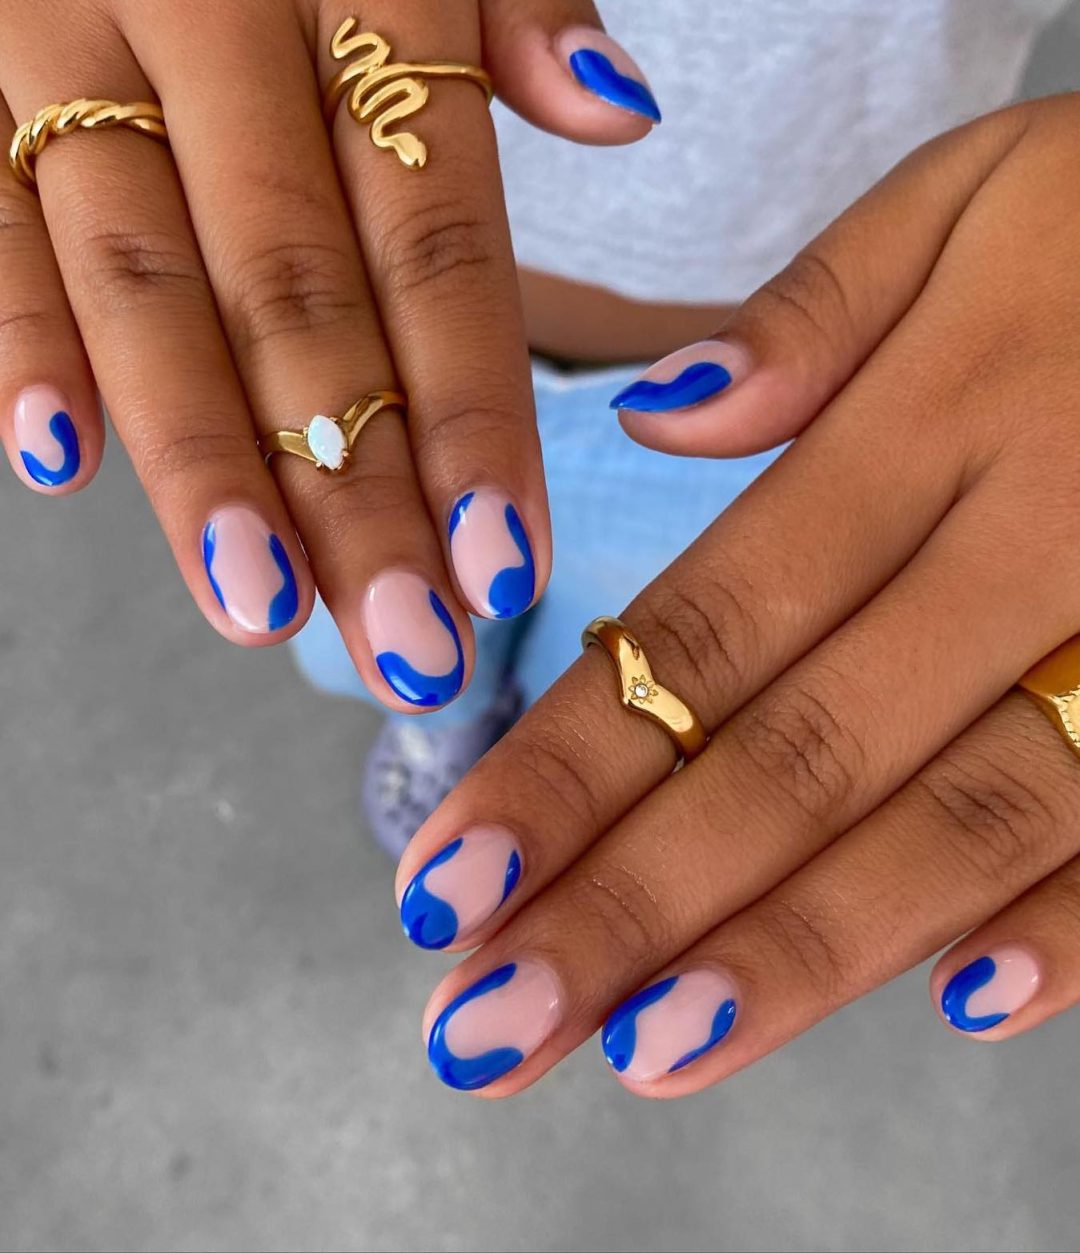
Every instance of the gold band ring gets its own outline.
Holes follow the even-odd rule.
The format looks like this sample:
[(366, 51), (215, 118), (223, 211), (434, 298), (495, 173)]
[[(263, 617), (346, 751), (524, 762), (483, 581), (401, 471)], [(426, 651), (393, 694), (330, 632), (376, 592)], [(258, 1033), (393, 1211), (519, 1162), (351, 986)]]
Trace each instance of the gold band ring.
[(338, 472), (345, 468), (352, 448), (366, 424), (381, 411), (392, 407), (405, 411), (407, 398), (401, 393), (393, 391), (375, 391), (364, 396), (339, 417), (316, 414), (302, 431), (284, 430), (270, 433), (258, 441), (259, 450), (267, 461), (276, 453), (286, 453), (300, 457), (329, 472)]
[(708, 742), (705, 730), (697, 715), (679, 697), (656, 682), (642, 646), (622, 622), (614, 617), (599, 617), (589, 624), (581, 636), (583, 649), (593, 646), (601, 647), (610, 658), (618, 675), (620, 701), (627, 709), (645, 716), (661, 727), (675, 743), (680, 763), (690, 761), (704, 750)]
[(92, 130), (124, 126), (163, 142), (168, 142), (163, 113), (159, 105), (148, 102), (125, 104), (107, 100), (80, 98), (65, 104), (54, 104), (41, 109), (30, 121), (23, 124), (16, 131), (9, 149), (9, 165), (19, 181), (30, 187), (36, 186), (35, 161), (51, 138), (67, 135), (79, 129)]
[(1073, 751), (1080, 757), (1080, 635), (1062, 645), (1025, 674), (1019, 681), (1020, 688), (1035, 701), (1046, 714)]
[(427, 102), (430, 92), (423, 79), (436, 77), (451, 78), (473, 82), (484, 91), (489, 104), (493, 97), (492, 81), (487, 73), (479, 67), (453, 62), (412, 63), (390, 63), (391, 50), (388, 42), (373, 32), (353, 33), (359, 24), (355, 18), (348, 18), (337, 30), (331, 42), (331, 55), (337, 61), (349, 61), (329, 82), (324, 100), (326, 122), (332, 122), (343, 94), (349, 91), (348, 110), (359, 124), (370, 123), (370, 137), (377, 147), (396, 152), (401, 162), (409, 168), (424, 168), (429, 150), (422, 140), (408, 131), (389, 132), (387, 128), (419, 112)]

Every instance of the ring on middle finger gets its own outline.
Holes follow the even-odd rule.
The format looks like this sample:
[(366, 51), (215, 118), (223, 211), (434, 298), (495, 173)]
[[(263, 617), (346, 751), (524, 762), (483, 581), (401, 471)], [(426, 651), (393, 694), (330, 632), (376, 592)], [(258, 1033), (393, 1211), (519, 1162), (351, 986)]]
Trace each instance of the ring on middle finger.
[(300, 457), (331, 473), (341, 472), (346, 466), (353, 446), (367, 423), (384, 409), (395, 408), (405, 413), (407, 399), (401, 392), (385, 390), (366, 394), (340, 416), (315, 415), (301, 432), (289, 429), (272, 432), (258, 441), (259, 450), (267, 461), (278, 452)]

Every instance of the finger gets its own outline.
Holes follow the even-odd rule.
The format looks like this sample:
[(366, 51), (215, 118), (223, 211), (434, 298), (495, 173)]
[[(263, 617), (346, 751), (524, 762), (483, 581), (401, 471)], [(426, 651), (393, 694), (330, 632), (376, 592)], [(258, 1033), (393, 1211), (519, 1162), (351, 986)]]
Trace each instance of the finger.
[[(725, 724), (701, 757), (645, 799), (544, 893), (500, 930), (448, 983), (450, 993), (483, 970), (517, 961), (520, 955), (542, 954), (568, 1006), (552, 1038), (509, 1084), (516, 1090), (558, 1059), (559, 1048), (574, 1047), (617, 987), (616, 996), (690, 944), (711, 925), (747, 906), (867, 814), (1003, 693), (1028, 665), (1052, 646), (1032, 630), (1027, 606), (1034, 598), (1033, 584), (1008, 608), (1028, 545), (994, 550), (1011, 579), (1001, 581), (985, 557), (985, 515), (998, 516), (1001, 499), (987, 488), (964, 497), (908, 566), (870, 604)], [(958, 568), (973, 572), (967, 594), (943, 621), (935, 589)], [(679, 831), (678, 857), (662, 832)]]
[(973, 932), (940, 959), (930, 979), (931, 998), (945, 1022), (960, 1033), (993, 1043), (1030, 1030), (1080, 1002), (1080, 971), (1075, 955), (1080, 951), (1080, 858), (1075, 858)]
[[(160, 15), (135, 6), (127, 34), (149, 71), (172, 122), (174, 151), (225, 328), (261, 434), (304, 427), (316, 414), (340, 414), (372, 390), (397, 390), (397, 380), (319, 113), (314, 68), (294, 15), (284, 5), (271, 8), (254, 27), (242, 9), (172, 7)], [(415, 474), (402, 413), (389, 408), (364, 427), (343, 471), (333, 476), (298, 458), (277, 455), (271, 464), (309, 557), (321, 593), (369, 690), (391, 707), (412, 713), (447, 703), (463, 689), (472, 647), (468, 618), (457, 605)], [(182, 42), (199, 60), (205, 75), (196, 84), (169, 51)], [(238, 94), (246, 102), (243, 127), (221, 128)], [(293, 102), (286, 115), (279, 110), (282, 96)]]
[[(611, 400), (627, 435), (650, 448), (683, 455), (738, 456), (774, 446), (797, 435), (890, 332), (921, 294), (952, 231), (974, 195), (1012, 148), (1025, 124), (1022, 112), (1011, 111), (943, 135), (917, 150), (834, 222), (783, 270), (748, 299), (714, 338), (676, 351), (650, 368)], [(940, 176), (947, 162), (950, 178)]]
[[(14, 471), (29, 488), (47, 494), (64, 494), (79, 490), (92, 479), (100, 463), (104, 438), (103, 424), (89, 365), (62, 283), (36, 194), (5, 170), (0, 176), (0, 358), (0, 434)], [(4, 101), (0, 97), (0, 137), (5, 152), (16, 127)]]
[(661, 110), (643, 71), (617, 41), (606, 33), (595, 5), (585, 0), (481, 0), (485, 62), (492, 75), (498, 96), (530, 123), (580, 143), (621, 144), (639, 140), (661, 121)]
[[(167, 150), (143, 137), (120, 129), (56, 138), (37, 159), (37, 172), (43, 210), (65, 286), (105, 402), (171, 544), (179, 566), (200, 609), (220, 632), (239, 644), (276, 644), (302, 625), (314, 600), (311, 576), (282, 501), (258, 453), (244, 395), (236, 377), (186, 211), (176, 171)], [(60, 45), (44, 56), (32, 32), (19, 32), (19, 44), (5, 60), (3, 89), (15, 113), (29, 117), (44, 101), (92, 93), (126, 101), (151, 98), (151, 88), (119, 41), (90, 59)], [(59, 65), (84, 65), (82, 79), (57, 74)]]
[[(687, 991), (668, 1005), (655, 991), (615, 1011), (603, 1033), (622, 1083), (642, 1095), (669, 1097), (696, 1091), (755, 1061), (843, 1005), (921, 961), (1068, 862), (1062, 874), (1070, 882), (1080, 836), (1075, 817), (1080, 781), (1076, 760), (1044, 716), (1023, 697), (1013, 693), (944, 752), (888, 804), (756, 904), (702, 940), (661, 973), (661, 980), (691, 972), (701, 999), (689, 1010)], [(972, 1015), (1013, 1005), (1016, 1029), (1037, 1019), (1032, 997), (1062, 948), (1043, 950), (1041, 940), (1060, 932), (1061, 917), (1050, 911), (1046, 928), (1005, 928), (968, 938), (955, 955), (956, 964), (996, 951), (1002, 967), (996, 979), (975, 988), (985, 970), (968, 970), (963, 998)], [(735, 1025), (723, 1047), (714, 1046), (674, 1073), (664, 1062), (700, 1026), (706, 983), (736, 1000)], [(1072, 997), (1068, 977), (1047, 987), (1046, 1014), (1063, 1007)], [(1012, 907), (1032, 921), (1041, 886)], [(935, 974), (935, 988), (953, 966), (951, 954)], [(1030, 1021), (1023, 1010), (1024, 995), (1032, 1004)], [(959, 994), (948, 1003), (957, 1010)]]
[[(429, 153), (424, 169), (408, 168), (393, 149), (381, 149), (371, 141), (383, 125), (377, 107), (369, 123), (358, 124), (343, 101), (335, 117), (334, 140), (339, 164), (398, 371), (410, 400), (409, 433), (418, 474), (464, 604), (487, 618), (513, 618), (528, 609), (547, 581), (551, 560), (550, 533), (525, 334), (492, 128), (484, 95), (473, 83), (434, 79), (427, 108), (397, 122), (390, 138), (404, 144), (403, 131), (416, 134), (411, 151)], [(341, 33), (342, 4), (326, 4), (319, 33), (323, 81), (362, 58), (478, 63), (481, 49), (475, 0), (453, 0), (440, 6), (437, 21), (428, 9), (386, 3), (369, 5), (364, 18), (386, 41), (375, 52), (368, 36)], [(332, 41), (341, 57), (330, 56)]]

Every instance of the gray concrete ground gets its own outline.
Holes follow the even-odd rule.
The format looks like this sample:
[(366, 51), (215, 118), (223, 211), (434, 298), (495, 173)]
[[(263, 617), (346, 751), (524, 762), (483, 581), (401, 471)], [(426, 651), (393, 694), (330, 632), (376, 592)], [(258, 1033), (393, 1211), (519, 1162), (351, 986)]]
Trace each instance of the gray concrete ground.
[[(835, 1018), (722, 1089), (681, 1104), (650, 1106), (627, 1097), (607, 1076), (595, 1042), (526, 1095), (497, 1106), (444, 1091), (428, 1071), (419, 1040), (419, 1011), (444, 962), (414, 952), (397, 932), (389, 865), (364, 837), (353, 806), (357, 764), (378, 723), (374, 714), (306, 691), (283, 652), (240, 652), (216, 638), (191, 606), (123, 455), (114, 445), (99, 484), (80, 500), (45, 502), (0, 476), (0, 1246), (12, 1249), (642, 1250), (1077, 1249), (1080, 1235), (1078, 1021), (1074, 1015), (1004, 1049), (953, 1040), (935, 1021), (918, 971)], [(1077, 44), (1064, 24), (1041, 50), (1038, 84), (1066, 85), (1076, 73)]]

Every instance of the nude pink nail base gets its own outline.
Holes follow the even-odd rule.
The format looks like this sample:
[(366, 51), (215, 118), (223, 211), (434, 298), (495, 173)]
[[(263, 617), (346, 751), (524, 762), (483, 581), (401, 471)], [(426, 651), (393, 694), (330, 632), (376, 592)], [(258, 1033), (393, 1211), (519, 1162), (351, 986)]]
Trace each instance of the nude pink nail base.
[(558, 1024), (561, 1010), (559, 987), (552, 972), (539, 961), (525, 960), (508, 963), (488, 973), (451, 1001), (436, 1019), (429, 1036), (428, 1057), (439, 1079), (452, 1088), (468, 1091), (483, 1088), (517, 1068), (548, 1039)]
[(433, 708), (446, 704), (459, 694), (464, 683), (464, 652), (454, 619), (439, 596), (421, 576), (407, 571), (393, 570), (379, 575), (368, 588), (364, 606), (364, 623), (369, 643), (380, 672), (395, 695), (403, 701), (419, 708)]
[(491, 918), (514, 890), (520, 878), (522, 861), (517, 840), (501, 826), (474, 827), (436, 853), (410, 882), (401, 899), (400, 912), (404, 930), (409, 939), (422, 948), (436, 950), (465, 939)]
[(485, 488), (468, 492), (459, 499), (452, 510), (448, 527), (452, 562), (455, 573), (469, 603), (476, 612), (488, 618), (505, 619), (519, 616), (531, 606), (535, 593), (535, 564), (525, 527), (515, 506), (503, 492)]
[(667, 413), (696, 408), (718, 398), (748, 374), (749, 366), (745, 351), (723, 341), (707, 340), (678, 350), (658, 362), (613, 397), (610, 403), (611, 409), (650, 413)]
[(202, 542), (204, 566), (214, 594), (232, 622), (242, 630), (252, 633), (271, 633), (286, 627), (297, 615), (299, 604), (297, 582), (284, 544), (255, 510), (247, 506), (224, 507), (213, 514), (204, 528)]
[(81, 454), (77, 431), (70, 415), (68, 399), (53, 386), (38, 385), (26, 389), (17, 397), (14, 408), (13, 431), (25, 472), (37, 485), (47, 488), (58, 488), (72, 481), (78, 473), (81, 465)]
[(617, 1073), (635, 1081), (644, 1082), (681, 1070), (720, 1044), (733, 1027), (737, 1012), (735, 986), (727, 976), (717, 971), (698, 969), (664, 979), (642, 990), (623, 1003), (609, 1018), (602, 1032), (602, 1046), (608, 1062)]
[(977, 1033), (996, 1027), (1031, 1000), (1040, 986), (1041, 972), (1033, 956), (1025, 949), (1015, 946), (1006, 946), (980, 957), (957, 972), (947, 982), (941, 997), (942, 1013), (950, 1025), (962, 1032)]

